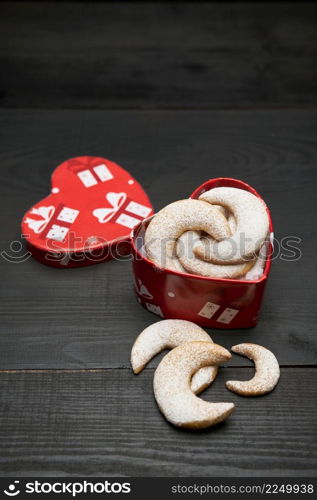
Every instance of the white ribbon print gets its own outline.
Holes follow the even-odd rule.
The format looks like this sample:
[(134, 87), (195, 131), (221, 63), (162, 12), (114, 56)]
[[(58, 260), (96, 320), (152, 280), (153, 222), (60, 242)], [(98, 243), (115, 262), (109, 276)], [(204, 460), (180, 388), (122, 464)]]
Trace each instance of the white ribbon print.
[(98, 219), (100, 223), (105, 223), (109, 221), (125, 202), (127, 198), (127, 194), (123, 192), (120, 193), (110, 192), (105, 196), (107, 200), (111, 206), (111, 208), (98, 208), (93, 211), (93, 215)]
[(53, 206), (43, 206), (36, 208), (32, 208), (31, 212), (29, 213), (32, 214), (37, 215), (41, 217), (40, 219), (33, 219), (29, 217), (26, 218), (24, 222), (28, 224), (29, 228), (33, 230), (37, 234), (43, 231), (52, 217), (55, 211), (55, 207)]

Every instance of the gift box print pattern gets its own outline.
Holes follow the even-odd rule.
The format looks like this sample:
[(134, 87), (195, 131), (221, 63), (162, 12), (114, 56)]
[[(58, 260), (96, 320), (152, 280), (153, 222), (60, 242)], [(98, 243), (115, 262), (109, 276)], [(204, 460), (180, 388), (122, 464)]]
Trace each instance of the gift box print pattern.
[(93, 248), (105, 243), (123, 240), (129, 237), (130, 230), (139, 222), (153, 213), (153, 209), (147, 196), (137, 181), (126, 171), (114, 163), (103, 158), (85, 156), (68, 160), (57, 167), (53, 173), (51, 194), (36, 204), (26, 213), (22, 223), (22, 230), (30, 245), (43, 250), (79, 251), (88, 247)]

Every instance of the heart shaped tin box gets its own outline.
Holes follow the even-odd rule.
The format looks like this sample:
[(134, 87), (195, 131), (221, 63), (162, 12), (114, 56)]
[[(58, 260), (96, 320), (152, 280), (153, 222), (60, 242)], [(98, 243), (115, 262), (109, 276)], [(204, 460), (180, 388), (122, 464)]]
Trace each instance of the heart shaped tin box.
[[(273, 227), (270, 213), (267, 209), (269, 219), (270, 237), (267, 243), (267, 253), (262, 275), (257, 279), (252, 280), (238, 279), (222, 279), (192, 275), (158, 267), (146, 257), (143, 250), (144, 246), (144, 233), (149, 222), (149, 218), (139, 223), (132, 231), (132, 242), (134, 285), (139, 303), (152, 312), (164, 318), (176, 318), (191, 321), (201, 326), (224, 329), (251, 327), (256, 325), (258, 321), (263, 298), (264, 291), (271, 266), (273, 246)], [(204, 192), (213, 188), (222, 186), (233, 187), (246, 190), (262, 199), (260, 195), (249, 185), (239, 180), (228, 178), (210, 179), (192, 192), (191, 198), (197, 198)]]

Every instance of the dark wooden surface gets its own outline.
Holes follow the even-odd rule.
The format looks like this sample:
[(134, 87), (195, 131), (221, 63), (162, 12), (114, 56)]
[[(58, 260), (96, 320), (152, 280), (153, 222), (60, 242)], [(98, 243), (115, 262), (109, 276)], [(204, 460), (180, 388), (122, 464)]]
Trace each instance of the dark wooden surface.
[(317, 394), (317, 370), (313, 368), (300, 369), (284, 368), (279, 385), (274, 392), (261, 398), (242, 398), (226, 390), (224, 384), (227, 378), (252, 376), (252, 370), (244, 368), (223, 368), (213, 386), (203, 394), (206, 400), (230, 401), (236, 403), (236, 412), (224, 423), (203, 432), (186, 432), (176, 429), (167, 423), (158, 410), (152, 394), (153, 370), (148, 369), (136, 377), (128, 369), (69, 373), (33, 372), (3, 373), (0, 378), (0, 400), (4, 410), (1, 417), (0, 433), (3, 447), (0, 458), (1, 470), (6, 474), (17, 475), (71, 475), (196, 476), (312, 476), (316, 469), (316, 442), (310, 438), (317, 428), (316, 398)]
[[(316, 7), (313, 3), (233, 4), (148, 4), (36, 3), (2, 2), (0, 20), (1, 45), (0, 118), (0, 251), (1, 290), (0, 367), (0, 442), (0, 475), (133, 475), (137, 476), (168, 475), (308, 476), (316, 473), (316, 385), (317, 370), (315, 257), (317, 249), (317, 238), (315, 229), (317, 162), (316, 119), (316, 35), (313, 28)], [(10, 251), (11, 241), (20, 241), (20, 221), (26, 209), (49, 192), (50, 173), (62, 160), (83, 154), (106, 156), (122, 165), (142, 183), (157, 210), (173, 200), (188, 196), (196, 186), (210, 177), (231, 176), (245, 180), (260, 192), (272, 210), (277, 240), (290, 236), (300, 237), (301, 259), (289, 261), (276, 252), (260, 322), (256, 329), (210, 332), (214, 340), (227, 347), (243, 341), (257, 342), (273, 350), (280, 362), (283, 376), (275, 392), (262, 398), (246, 399), (230, 394), (223, 385), (227, 377), (248, 378), (253, 373), (247, 360), (236, 355), (203, 397), (236, 402), (237, 412), (224, 424), (201, 434), (182, 432), (167, 424), (156, 408), (152, 392), (153, 370), (159, 361), (158, 357), (136, 378), (129, 368), (129, 355), (134, 338), (146, 326), (159, 319), (139, 306), (133, 295), (130, 262), (110, 262), (81, 269), (58, 270), (41, 265), (31, 258), (21, 263), (8, 262), (7, 252), (19, 259), (24, 251)]]
[(269, 5), (265, 2), (170, 3), (137, 3), (125, 2), (99, 3), (88, 2), (76, 4), (65, 2), (58, 4), (42, 2), (1, 2), (0, 23), (1, 42), (0, 55), (1, 76), (0, 93), (0, 105), (8, 107), (35, 107), (137, 108), (254, 107), (316, 105), (317, 85), (317, 34), (316, 30), (317, 10), (315, 2), (282, 3), (274, 2)]

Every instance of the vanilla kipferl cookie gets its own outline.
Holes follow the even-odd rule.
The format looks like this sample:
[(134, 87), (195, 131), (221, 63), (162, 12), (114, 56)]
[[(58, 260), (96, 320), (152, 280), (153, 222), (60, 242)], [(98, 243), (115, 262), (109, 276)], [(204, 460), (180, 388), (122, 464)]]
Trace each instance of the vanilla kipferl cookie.
[[(157, 354), (165, 349), (172, 349), (185, 342), (194, 341), (199, 341), (212, 342), (211, 338), (204, 330), (194, 323), (184, 320), (171, 319), (159, 321), (153, 324), (144, 329), (137, 337), (132, 348), (131, 355), (131, 362), (132, 368), (135, 374), (140, 373), (148, 362)], [(218, 366), (209, 366), (199, 369), (193, 376), (191, 382), (191, 390), (196, 394), (201, 392), (213, 382), (217, 374)]]
[(184, 271), (175, 253), (175, 247), (177, 239), (187, 230), (203, 230), (216, 240), (219, 241), (229, 237), (231, 233), (229, 225), (226, 218), (217, 207), (213, 207), (210, 203), (203, 201), (191, 199), (187, 199), (174, 202), (164, 208), (157, 213), (150, 222), (145, 233), (145, 248), (148, 258), (154, 262), (157, 266), (179, 271)]
[(176, 251), (179, 260), (184, 269), (189, 273), (209, 277), (215, 277), (225, 279), (231, 279), (238, 278), (245, 275), (255, 264), (256, 260), (249, 260), (242, 264), (220, 265), (205, 261), (196, 257), (194, 251), (196, 244), (201, 242), (200, 234), (196, 231), (185, 231), (177, 241)]
[(250, 343), (242, 343), (231, 348), (232, 351), (238, 354), (243, 355), (255, 362), (255, 374), (253, 378), (248, 381), (226, 381), (226, 387), (231, 391), (244, 396), (257, 396), (265, 394), (272, 391), (278, 382), (280, 375), (280, 370), (278, 362), (273, 353), (267, 349), (259, 345)]
[(195, 246), (195, 254), (200, 258), (218, 264), (233, 264), (242, 263), (247, 259), (254, 258), (263, 244), (269, 230), (269, 220), (265, 204), (261, 199), (249, 192), (244, 190), (230, 187), (218, 187), (205, 192), (199, 196), (199, 200), (222, 206), (231, 212), (235, 220), (236, 228), (231, 237), (222, 241), (215, 242), (211, 241), (208, 245), (202, 243)]
[(193, 374), (202, 368), (211, 365), (220, 364), (232, 358), (229, 352), (219, 345), (208, 342), (187, 342), (172, 350), (163, 358), (156, 370), (154, 376), (154, 393), (159, 409), (167, 420), (174, 425), (180, 427), (194, 429), (202, 429), (216, 424), (226, 419), (234, 410), (234, 403), (217, 402), (215, 403), (205, 401), (197, 397), (191, 390), (191, 381)]

